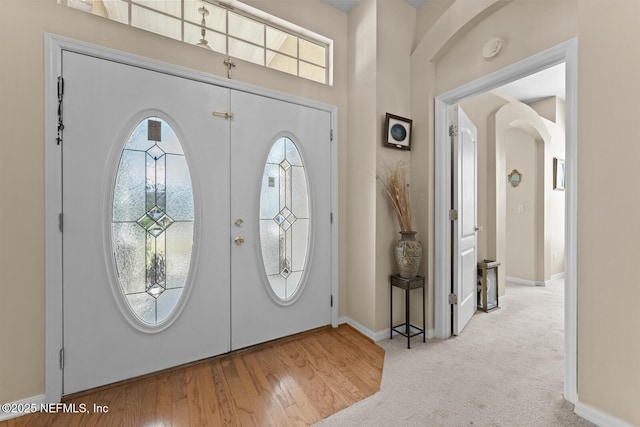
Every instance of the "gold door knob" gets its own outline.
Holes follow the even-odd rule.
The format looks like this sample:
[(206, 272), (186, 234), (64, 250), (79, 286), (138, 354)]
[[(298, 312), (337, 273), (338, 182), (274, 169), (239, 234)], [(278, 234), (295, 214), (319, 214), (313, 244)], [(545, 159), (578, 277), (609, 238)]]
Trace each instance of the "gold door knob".
[(234, 241), (236, 245), (242, 245), (244, 242), (244, 237), (240, 236), (239, 236), (235, 238)]

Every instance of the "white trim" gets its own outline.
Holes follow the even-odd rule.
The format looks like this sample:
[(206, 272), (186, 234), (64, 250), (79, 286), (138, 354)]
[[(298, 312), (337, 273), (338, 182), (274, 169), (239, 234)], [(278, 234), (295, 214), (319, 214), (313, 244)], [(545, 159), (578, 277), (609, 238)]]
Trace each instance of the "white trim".
[(558, 273), (551, 275), (550, 281), (554, 281), (556, 280), (565, 278), (565, 272), (560, 272), (562, 273)]
[(14, 412), (10, 412), (0, 411), (0, 422), (4, 421), (25, 415), (29, 413), (36, 412), (40, 411), (41, 405), (45, 403), (45, 394), (35, 396), (31, 397), (17, 401), (1, 404), (0, 407), (5, 407), (6, 405), (10, 405), (10, 407), (17, 407), (28, 408), (27, 411)]
[(579, 402), (575, 403), (574, 411), (577, 415), (599, 426), (616, 427), (632, 427), (632, 425), (605, 412), (586, 404)]
[(567, 186), (565, 190), (566, 203), (565, 266), (565, 384), (564, 397), (574, 404), (577, 400), (577, 184), (577, 105), (577, 62), (578, 42), (576, 37), (565, 42), (447, 92), (436, 97), (434, 101), (435, 107), (435, 204), (434, 309), (435, 333), (438, 338), (448, 338), (451, 334), (451, 307), (448, 302), (451, 280), (450, 266), (451, 240), (448, 214), (451, 189), (451, 156), (447, 131), (450, 121), (448, 108), (466, 98), (483, 93), (562, 62), (566, 62), (566, 166)]
[(551, 282), (549, 281), (534, 281), (512, 277), (507, 276), (505, 279), (508, 283), (509, 282), (516, 284), (532, 286), (546, 286)]
[(57, 79), (62, 70), (61, 57), (63, 50), (75, 52), (163, 73), (196, 81), (254, 94), (328, 112), (331, 118), (331, 126), (334, 131), (334, 138), (331, 149), (332, 209), (334, 220), (332, 230), (332, 258), (331, 287), (334, 298), (334, 305), (331, 311), (331, 325), (338, 326), (338, 219), (337, 174), (338, 168), (337, 107), (309, 99), (282, 93), (237, 81), (226, 79), (186, 68), (99, 46), (48, 33), (44, 33), (45, 51), (44, 113), (45, 175), (45, 314), (47, 328), (45, 334), (45, 401), (51, 403), (60, 401), (62, 396), (63, 372), (60, 368), (59, 357), (63, 344), (62, 279), (62, 235), (58, 228), (58, 215), (62, 210), (62, 184), (61, 153), (60, 146), (56, 145), (57, 127)]
[[(372, 331), (358, 322), (354, 320), (347, 316), (344, 316), (339, 318), (339, 324), (348, 324), (361, 333), (367, 337), (375, 342), (379, 342), (385, 340), (390, 339), (390, 327), (377, 332)], [(426, 340), (431, 339), (435, 337), (435, 331), (431, 329), (426, 331)], [(394, 336), (401, 335), (396, 333)]]

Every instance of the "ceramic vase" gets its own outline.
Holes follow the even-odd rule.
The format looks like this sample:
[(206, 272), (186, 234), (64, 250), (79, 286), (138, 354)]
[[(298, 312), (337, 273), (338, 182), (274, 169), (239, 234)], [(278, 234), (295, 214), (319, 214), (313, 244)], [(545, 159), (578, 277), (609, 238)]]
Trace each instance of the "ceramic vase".
[(395, 256), (398, 267), (399, 275), (404, 278), (412, 278), (417, 276), (417, 272), (423, 255), (423, 248), (420, 242), (416, 238), (417, 232), (413, 231), (401, 232), (402, 237), (395, 246)]

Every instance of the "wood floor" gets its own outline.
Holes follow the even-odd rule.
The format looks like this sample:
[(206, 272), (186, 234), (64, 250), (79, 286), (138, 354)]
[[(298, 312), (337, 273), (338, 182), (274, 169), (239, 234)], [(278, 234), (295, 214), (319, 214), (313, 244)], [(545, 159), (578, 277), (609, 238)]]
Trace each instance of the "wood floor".
[[(221, 426), (286, 426), (309, 425), (377, 392), (380, 386), (385, 351), (346, 324), (336, 328), (324, 328), (250, 349), (211, 359), (65, 399), (66, 404), (86, 405), (88, 413), (78, 414), (60, 413), (56, 414), (36, 413), (0, 422), (0, 427), (37, 426)], [(94, 404), (108, 408), (108, 413), (95, 413)]]

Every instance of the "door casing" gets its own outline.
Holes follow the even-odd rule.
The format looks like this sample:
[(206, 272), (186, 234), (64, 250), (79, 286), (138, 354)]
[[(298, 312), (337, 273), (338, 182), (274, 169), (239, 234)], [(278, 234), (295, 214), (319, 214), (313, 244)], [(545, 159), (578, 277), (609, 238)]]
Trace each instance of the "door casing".
[(434, 320), (435, 337), (443, 339), (451, 337), (451, 306), (448, 301), (452, 281), (450, 256), (452, 248), (449, 220), (449, 214), (452, 185), (451, 178), (451, 157), (448, 127), (451, 122), (450, 107), (469, 97), (481, 94), (501, 86), (563, 62), (566, 64), (566, 166), (565, 173), (566, 179), (565, 194), (566, 206), (565, 223), (565, 362), (564, 395), (565, 399), (575, 404), (577, 400), (577, 214), (577, 179), (578, 175), (577, 154), (578, 143), (577, 132), (577, 101), (578, 39), (574, 38), (485, 76), (472, 81), (437, 96), (434, 101), (435, 107), (435, 179)]
[(201, 82), (256, 94), (329, 112), (331, 116), (332, 139), (331, 144), (331, 210), (334, 214), (331, 232), (331, 291), (333, 298), (333, 305), (331, 309), (331, 322), (333, 327), (338, 327), (338, 198), (337, 167), (338, 163), (337, 110), (335, 106), (293, 96), (169, 64), (52, 34), (46, 33), (45, 37), (44, 128), (45, 162), (45, 319), (47, 327), (45, 333), (45, 401), (51, 403), (59, 403), (62, 397), (63, 372), (61, 368), (61, 351), (63, 344), (62, 271), (62, 235), (60, 228), (59, 215), (62, 211), (62, 167), (60, 146), (56, 141), (58, 134), (58, 78), (62, 73), (62, 51), (66, 50), (156, 71)]

